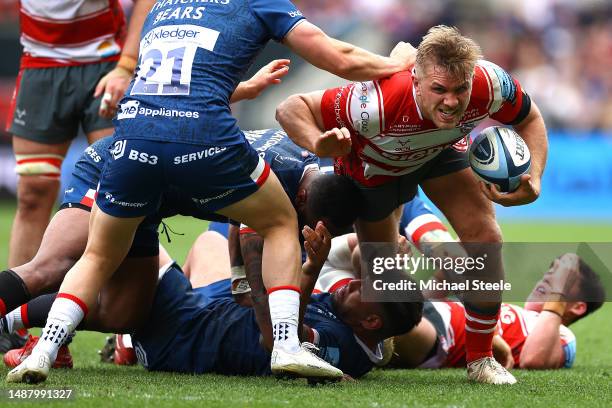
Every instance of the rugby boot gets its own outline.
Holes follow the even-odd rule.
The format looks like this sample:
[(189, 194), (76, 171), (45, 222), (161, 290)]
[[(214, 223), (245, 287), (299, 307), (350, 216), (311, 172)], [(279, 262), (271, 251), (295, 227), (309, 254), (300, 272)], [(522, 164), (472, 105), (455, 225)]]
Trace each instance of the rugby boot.
[(37, 352), (33, 351), (20, 365), (10, 371), (9, 372), (6, 377), (6, 382), (11, 383), (20, 383), (35, 384), (43, 382), (47, 379), (51, 365), (50, 357), (44, 352)]
[(489, 384), (514, 384), (517, 382), (514, 376), (508, 371), (492, 357), (484, 357), (467, 364), (467, 371), (468, 379), (471, 381)]
[(309, 380), (317, 380), (340, 381), (343, 376), (343, 372), (337, 368), (331, 365), (313, 353), (318, 350), (314, 345), (304, 342), (298, 352), (293, 353), (286, 351), (280, 347), (276, 347), (272, 350), (271, 361), (271, 367), (272, 373), (278, 377), (297, 378), (305, 378)]
[(136, 354), (131, 342), (131, 338), (129, 335), (125, 335), (117, 334), (115, 341), (115, 350), (113, 354), (113, 360), (114, 364), (119, 365), (133, 365), (137, 363)]
[[(5, 365), (10, 368), (14, 368), (23, 362), (32, 352), (32, 350), (39, 340), (38, 336), (29, 335), (27, 342), (22, 348), (10, 350), (4, 355), (3, 360)], [(67, 345), (65, 345), (60, 347), (57, 357), (51, 368), (73, 368), (73, 360)]]

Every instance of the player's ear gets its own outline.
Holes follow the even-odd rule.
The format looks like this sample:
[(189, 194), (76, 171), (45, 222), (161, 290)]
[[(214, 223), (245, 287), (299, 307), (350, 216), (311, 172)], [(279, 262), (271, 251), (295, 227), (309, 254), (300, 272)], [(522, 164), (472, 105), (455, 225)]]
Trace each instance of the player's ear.
[(295, 200), (294, 198), (294, 203), (297, 209), (301, 209), (301, 208), (305, 207), (307, 199), (308, 194), (306, 189), (304, 188), (299, 188)]
[(376, 314), (370, 314), (364, 319), (363, 319), (361, 323), (364, 329), (373, 331), (375, 330), (379, 330), (383, 325), (382, 317)]
[(583, 315), (587, 312), (587, 306), (586, 302), (578, 301), (577, 302), (573, 302), (568, 308), (566, 312), (567, 313), (568, 312), (572, 314), (575, 318), (578, 318)]

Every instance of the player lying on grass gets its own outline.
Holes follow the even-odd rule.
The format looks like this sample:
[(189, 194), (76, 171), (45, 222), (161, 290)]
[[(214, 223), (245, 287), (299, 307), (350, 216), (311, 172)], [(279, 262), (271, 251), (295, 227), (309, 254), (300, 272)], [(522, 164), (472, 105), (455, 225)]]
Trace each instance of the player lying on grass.
[[(599, 277), (577, 254), (567, 253), (553, 260), (549, 269), (535, 286), (525, 304), (524, 308), (506, 303), (502, 304), (500, 320), (497, 327), (497, 334), (507, 343), (508, 355), (506, 365), (527, 369), (546, 369), (569, 368), (573, 365), (576, 354), (576, 338), (568, 326), (596, 311), (602, 304), (605, 299), (605, 292)], [(413, 367), (430, 368), (465, 366), (465, 354), (464, 350), (465, 336), (464, 328), (465, 311), (459, 302), (427, 302), (424, 311), (424, 317), (419, 326), (407, 334), (395, 338), (395, 356), (392, 362), (392, 366), (409, 368)]]
[[(502, 304), (500, 321), (497, 326), (494, 347), (496, 359), (507, 368), (518, 367), (528, 369), (551, 369), (573, 366), (576, 350), (575, 336), (567, 326), (597, 310), (605, 300), (605, 292), (598, 275), (577, 255), (569, 253), (555, 259), (543, 277), (535, 286), (528, 298), (524, 308), (506, 303)], [(466, 363), (465, 342), (465, 310), (461, 303), (449, 301), (425, 301), (423, 319), (410, 333), (394, 338), (395, 352), (390, 366), (405, 368), (425, 368), (464, 367)], [(351, 234), (333, 239), (331, 252), (317, 283), (317, 290), (332, 292), (354, 279), (359, 260), (356, 236)]]
[[(190, 252), (186, 264), (187, 279), (176, 263), (170, 261), (160, 269), (159, 281), (149, 316), (143, 319), (136, 309), (122, 309), (112, 297), (103, 297), (101, 308), (106, 311), (105, 317), (113, 321), (118, 314), (126, 315), (135, 314), (132, 319), (137, 325), (122, 327), (120, 333), (130, 332), (139, 361), (149, 370), (194, 373), (211, 372), (238, 375), (270, 375), (270, 353), (260, 343), (261, 337), (253, 309), (239, 305), (232, 299), (226, 240), (214, 232), (209, 231), (201, 235)], [(320, 357), (354, 378), (363, 376), (382, 360), (382, 340), (406, 332), (414, 327), (421, 318), (422, 303), (365, 303), (361, 301), (360, 280), (355, 280), (333, 294), (313, 295), (305, 312), (303, 335)], [(302, 281), (304, 288), (312, 291), (322, 265), (329, 251), (331, 236), (320, 222), (313, 231), (309, 226), (303, 230), (308, 256), (303, 268)], [(30, 302), (25, 308), (29, 325), (42, 326), (55, 295), (45, 295)], [(117, 296), (128, 296), (135, 288), (125, 288), (126, 292)], [(89, 329), (86, 320), (81, 328)], [(271, 348), (272, 343), (267, 341), (266, 347)]]
[[(502, 239), (491, 201), (506, 205), (521, 205), (535, 201), (539, 195), (547, 151), (547, 139), (545, 125), (538, 109), (517, 81), (495, 64), (482, 60), (479, 46), (452, 27), (438, 26), (430, 29), (418, 48), (414, 68), (380, 80), (353, 83), (345, 86), (290, 97), (277, 108), (277, 119), (281, 125), (299, 145), (322, 157), (336, 157), (336, 171), (352, 178), (363, 194), (363, 206), (356, 225), (360, 242), (387, 242), (390, 249), (395, 245), (397, 222), (394, 215), (395, 208), (412, 199), (420, 185), (428, 196), (444, 214), (462, 242), (488, 243), (487, 278), (493, 282), (503, 278), (500, 250)], [(504, 194), (480, 184), (470, 169), (467, 159), (467, 135), (481, 122), (488, 117), (514, 127), (528, 145), (532, 160), (530, 174), (522, 177), (520, 186), (515, 192)], [(517, 381), (492, 358), (492, 341), (500, 310), (501, 296), (484, 299), (480, 296), (464, 300), (466, 312), (471, 317), (466, 320), (467, 373), (470, 380), (498, 384), (511, 384)], [(384, 257), (394, 257), (394, 248), (388, 250)], [(472, 251), (471, 257), (482, 256), (482, 251)]]

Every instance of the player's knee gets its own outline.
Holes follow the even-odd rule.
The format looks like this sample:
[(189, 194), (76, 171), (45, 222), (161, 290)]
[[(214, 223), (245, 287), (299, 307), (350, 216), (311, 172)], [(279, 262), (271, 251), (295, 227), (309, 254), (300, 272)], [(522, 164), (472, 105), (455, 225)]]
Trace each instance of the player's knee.
[(466, 231), (460, 235), (460, 240), (463, 242), (492, 243), (502, 243), (503, 241), (501, 230), (497, 222), (493, 219), (483, 223), (477, 226), (474, 226)]

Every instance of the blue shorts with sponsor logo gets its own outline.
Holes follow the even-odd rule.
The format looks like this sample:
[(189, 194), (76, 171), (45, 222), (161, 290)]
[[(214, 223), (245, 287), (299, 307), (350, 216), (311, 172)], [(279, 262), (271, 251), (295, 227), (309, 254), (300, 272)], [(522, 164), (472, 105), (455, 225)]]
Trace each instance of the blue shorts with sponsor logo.
[(96, 201), (101, 210), (110, 215), (125, 218), (142, 216), (151, 214), (158, 210), (163, 192), (170, 187), (177, 189), (186, 194), (204, 211), (214, 212), (243, 199), (255, 192), (266, 181), (270, 168), (244, 138), (241, 144), (226, 146), (215, 146), (133, 139), (128, 140), (115, 138), (111, 153), (112, 157), (106, 164), (102, 173)]
[[(107, 159), (107, 150), (110, 144), (110, 137), (102, 139), (86, 149), (76, 163), (69, 180), (60, 209), (71, 208), (79, 208), (90, 212), (96, 196), (96, 190), (104, 163)], [(157, 230), (160, 222), (160, 217), (154, 214), (146, 218), (137, 228), (133, 242), (127, 257), (140, 257), (157, 256), (159, 252), (159, 242)]]

